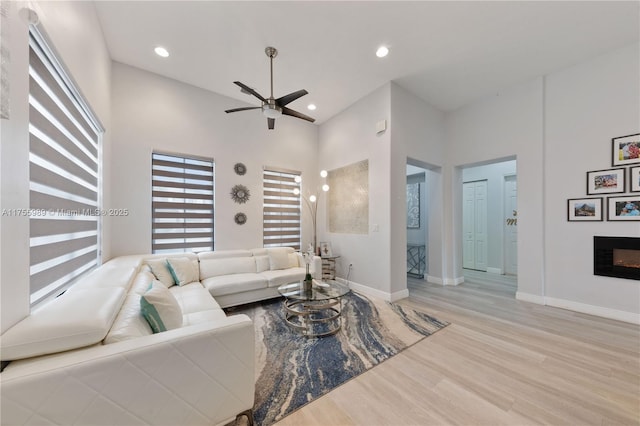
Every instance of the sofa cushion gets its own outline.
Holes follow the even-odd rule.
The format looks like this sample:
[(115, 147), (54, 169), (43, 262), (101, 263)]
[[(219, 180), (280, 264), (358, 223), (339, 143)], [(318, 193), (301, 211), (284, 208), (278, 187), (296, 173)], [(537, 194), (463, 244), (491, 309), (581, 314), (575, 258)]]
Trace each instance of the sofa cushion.
[(127, 290), (137, 266), (113, 264), (110, 262), (96, 269), (84, 277), (68, 289), (68, 291), (74, 291), (85, 288), (108, 287), (120, 287)]
[(262, 274), (250, 273), (245, 274), (223, 275), (220, 276), (208, 278), (202, 281), (202, 284), (209, 292), (214, 297), (233, 293), (237, 293), (265, 288), (267, 287), (267, 280)]
[(276, 287), (285, 284), (303, 280), (305, 276), (306, 272), (305, 268), (298, 267), (296, 268), (290, 268), (282, 270), (275, 270), (262, 272), (260, 275), (264, 276), (268, 282), (268, 287)]
[(100, 288), (85, 288), (69, 291), (36, 309), (28, 316), (6, 331), (0, 338), (0, 351), (2, 360), (12, 360), (59, 352), (91, 345), (103, 340), (111, 327), (125, 299), (125, 289), (116, 287), (102, 287)]
[(146, 261), (147, 265), (150, 267), (151, 271), (156, 278), (163, 284), (168, 288), (175, 285), (175, 281), (168, 267), (167, 260), (164, 258), (160, 259), (150, 259)]
[[(183, 315), (183, 327), (186, 326), (204, 323), (205, 322), (219, 320), (226, 318), (225, 312), (221, 308), (196, 312)], [(210, 298), (212, 296), (207, 296)]]
[(266, 255), (256, 256), (255, 258), (256, 264), (256, 268), (258, 273), (265, 271), (270, 270), (270, 263), (269, 256), (265, 254)]
[(153, 281), (157, 280), (155, 276), (151, 273), (149, 269), (146, 269), (146, 264), (144, 269), (137, 273), (129, 290), (128, 294), (136, 294), (141, 295), (145, 293)]
[(141, 306), (140, 301), (142, 294), (130, 293), (126, 297), (121, 309), (103, 343), (108, 344), (153, 334), (153, 331), (141, 312)]
[(267, 250), (270, 262), (270, 270), (278, 270), (285, 269), (289, 268), (289, 252), (288, 248), (282, 247), (272, 248)]
[(290, 268), (297, 267), (299, 266), (298, 262), (298, 258), (296, 253), (288, 253), (288, 258), (289, 262), (288, 267)]
[(240, 257), (236, 258), (210, 259), (204, 259), (200, 261), (200, 279), (203, 280), (212, 277), (235, 274), (252, 273), (256, 273), (256, 260), (252, 257)]
[(180, 286), (194, 282), (199, 280), (199, 271), (197, 263), (186, 257), (178, 257), (176, 258), (167, 258), (167, 265), (176, 284)]
[(170, 290), (177, 301), (183, 315), (208, 310), (221, 309), (219, 305), (204, 287), (198, 281), (181, 287), (174, 286)]
[(161, 332), (181, 327), (183, 318), (180, 307), (177, 301), (170, 291), (163, 284), (158, 281), (154, 281), (149, 289), (141, 296), (140, 303), (142, 314), (149, 324), (154, 333)]

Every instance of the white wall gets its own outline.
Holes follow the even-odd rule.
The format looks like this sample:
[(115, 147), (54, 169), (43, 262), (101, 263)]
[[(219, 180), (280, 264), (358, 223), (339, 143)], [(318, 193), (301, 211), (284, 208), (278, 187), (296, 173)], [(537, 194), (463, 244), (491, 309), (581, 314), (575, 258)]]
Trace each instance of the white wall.
[(518, 163), (518, 292), (542, 297), (543, 267), (543, 158), (542, 134), (543, 124), (542, 106), (543, 98), (543, 78), (539, 78), (509, 89), (448, 114), (445, 119), (447, 132), (447, 157), (448, 165), (444, 172), (445, 209), (456, 214), (445, 214), (445, 249), (452, 262), (447, 264), (447, 271), (459, 281), (462, 276), (462, 175), (461, 166), (494, 160), (517, 157)]
[(627, 313), (634, 313), (637, 322), (640, 311), (640, 282), (628, 279), (619, 279), (593, 275), (593, 235), (640, 237), (640, 222), (567, 222), (567, 199), (586, 197), (586, 171), (612, 168), (612, 138), (640, 132), (640, 45), (634, 44), (585, 63), (548, 75), (545, 84), (545, 244), (545, 295), (549, 304), (559, 304), (573, 309), (590, 311), (629, 320)]
[[(319, 147), (318, 156), (320, 169), (332, 170), (364, 160), (369, 160), (369, 233), (365, 235), (328, 233), (325, 196), (321, 197), (318, 212), (318, 241), (328, 241), (332, 243), (333, 252), (340, 255), (337, 273), (339, 277), (346, 277), (348, 264), (353, 264), (350, 280), (385, 294), (390, 294), (389, 272), (390, 268), (390, 228), (390, 198), (389, 181), (390, 133), (392, 125), (390, 121), (390, 85), (386, 84), (360, 100), (341, 113), (322, 124), (319, 130)], [(376, 134), (375, 125), (379, 120), (387, 120), (388, 128), (383, 134)]]
[[(40, 23), (39, 27), (46, 32), (61, 60), (101, 122), (107, 130), (103, 140), (105, 165), (109, 163), (110, 93), (110, 81), (111, 63), (102, 34), (93, 3), (89, 2), (43, 2), (28, 2), (36, 12)], [(1, 175), (2, 179), (1, 192), (2, 208), (28, 208), (29, 199), (28, 184), (28, 28), (25, 20), (17, 16), (18, 10), (26, 6), (26, 2), (7, 2), (10, 10), (8, 19), (10, 27), (9, 47), (11, 56), (10, 83), (11, 119), (2, 121)], [(2, 217), (1, 282), (1, 327), (3, 331), (29, 313), (29, 236), (28, 217)], [(103, 188), (105, 205), (108, 206), (110, 191), (108, 185)], [(110, 249), (107, 238), (103, 243), (102, 250), (108, 257)], [(106, 235), (110, 232), (108, 218), (104, 224)]]
[[(516, 156), (518, 168), (518, 298), (633, 322), (639, 322), (640, 290), (637, 281), (593, 276), (593, 235), (640, 236), (640, 226), (635, 223), (570, 223), (566, 220), (567, 198), (586, 197), (586, 171), (611, 168), (611, 138), (640, 131), (639, 45), (635, 44), (509, 89), (448, 114), (446, 118), (449, 167), (445, 171), (445, 208), (459, 207), (461, 198), (461, 166), (497, 159)], [(455, 259), (461, 259), (461, 239), (456, 229), (462, 220), (456, 216), (446, 227), (453, 238), (453, 245), (447, 236), (445, 250), (453, 250)]]
[(463, 182), (469, 182), (483, 180), (487, 180), (487, 263), (488, 271), (492, 271), (500, 273), (504, 273), (504, 228), (505, 224), (504, 197), (504, 180), (505, 176), (516, 174), (516, 161), (513, 160), (466, 168), (462, 169), (462, 176)]
[[(263, 165), (302, 171), (304, 185), (315, 186), (317, 171), (317, 126), (298, 119), (283, 116), (276, 121), (275, 130), (268, 130), (266, 120), (257, 110), (226, 115), (223, 110), (244, 105), (238, 101), (167, 78), (119, 63), (113, 63), (113, 118), (112, 199), (114, 207), (130, 209), (130, 216), (114, 218), (111, 244), (114, 256), (138, 253), (149, 253), (151, 249), (151, 155), (154, 150), (209, 157), (215, 159), (215, 249), (222, 249), (262, 247), (262, 175)], [(235, 204), (228, 193), (235, 184), (243, 184), (249, 188), (252, 198), (245, 204)], [(312, 240), (309, 216), (302, 218), (307, 226), (303, 231), (303, 248)], [(247, 173), (243, 176), (236, 175), (232, 167), (239, 161), (247, 165)], [(249, 219), (245, 225), (236, 225), (233, 219), (237, 212), (244, 212)], [(304, 215), (308, 215), (308, 210), (303, 208)]]

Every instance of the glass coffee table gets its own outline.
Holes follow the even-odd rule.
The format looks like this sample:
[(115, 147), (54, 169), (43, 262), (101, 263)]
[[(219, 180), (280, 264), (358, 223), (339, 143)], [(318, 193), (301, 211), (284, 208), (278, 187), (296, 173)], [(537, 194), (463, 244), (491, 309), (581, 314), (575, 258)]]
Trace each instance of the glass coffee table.
[(278, 291), (285, 299), (284, 304), (285, 320), (292, 328), (309, 337), (320, 337), (335, 334), (341, 329), (342, 323), (341, 315), (342, 307), (342, 298), (351, 291), (348, 287), (334, 280), (328, 280), (324, 281), (314, 280), (312, 288), (306, 291), (302, 281), (278, 286)]

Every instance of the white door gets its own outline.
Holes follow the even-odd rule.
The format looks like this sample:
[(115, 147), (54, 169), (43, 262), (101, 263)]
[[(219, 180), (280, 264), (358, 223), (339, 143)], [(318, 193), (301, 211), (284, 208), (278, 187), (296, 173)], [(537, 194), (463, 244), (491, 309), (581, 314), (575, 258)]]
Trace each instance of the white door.
[(466, 268), (486, 271), (487, 267), (487, 180), (463, 183), (463, 267)]
[(504, 254), (505, 274), (517, 275), (517, 180), (515, 175), (505, 176), (505, 181), (504, 204), (505, 208), (504, 233), (505, 238), (504, 247)]

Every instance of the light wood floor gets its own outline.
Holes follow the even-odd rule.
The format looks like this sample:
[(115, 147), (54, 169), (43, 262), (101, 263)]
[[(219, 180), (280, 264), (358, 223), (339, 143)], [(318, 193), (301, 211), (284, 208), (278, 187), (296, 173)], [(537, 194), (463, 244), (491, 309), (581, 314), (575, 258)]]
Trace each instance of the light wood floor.
[(410, 280), (410, 297), (401, 303), (448, 321), (451, 325), (304, 407), (281, 421), (278, 425), (531, 425), (537, 424), (570, 425), (640, 425), (640, 327), (629, 324), (515, 300), (516, 283), (513, 278), (493, 276), (470, 271), (461, 285), (454, 287), (432, 285), (420, 280)]

